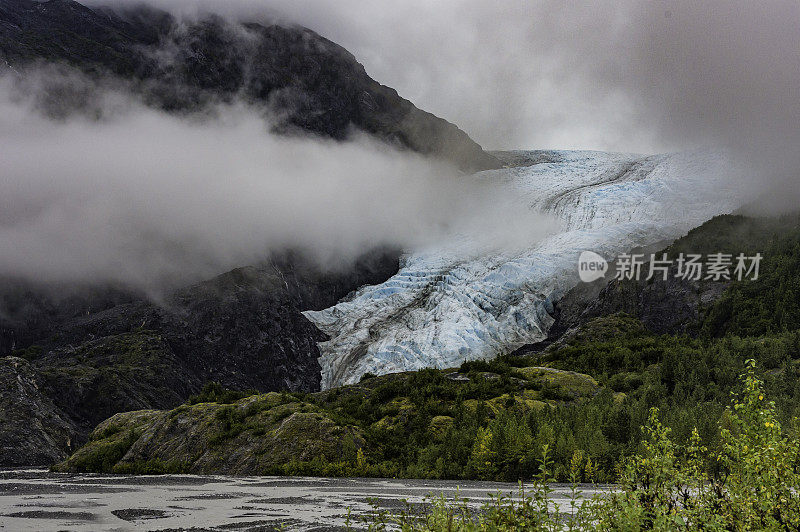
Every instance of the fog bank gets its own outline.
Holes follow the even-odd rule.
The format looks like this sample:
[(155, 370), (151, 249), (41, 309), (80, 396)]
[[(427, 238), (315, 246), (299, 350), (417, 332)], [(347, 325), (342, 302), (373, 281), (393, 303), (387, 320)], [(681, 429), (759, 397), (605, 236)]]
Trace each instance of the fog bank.
[[(537, 238), (551, 227), (546, 219), (530, 214), (510, 194), (463, 175), (453, 167), (406, 151), (402, 152), (355, 132), (351, 141), (342, 143), (309, 137), (286, 137), (269, 133), (269, 118), (263, 110), (239, 104), (219, 106), (201, 114), (179, 117), (146, 108), (120, 85), (99, 86), (73, 73), (54, 82), (52, 71), (26, 73), (22, 82), (9, 76), (0, 79), (0, 166), (0, 275), (20, 275), (36, 281), (114, 282), (145, 289), (186, 283), (266, 258), (269, 253), (290, 248), (303, 251), (325, 268), (341, 266), (372, 246), (389, 245), (409, 250), (447, 240), (455, 234), (469, 234), (486, 245), (505, 245)], [(71, 85), (72, 99), (86, 91), (88, 104), (55, 120), (45, 115), (53, 82)]]

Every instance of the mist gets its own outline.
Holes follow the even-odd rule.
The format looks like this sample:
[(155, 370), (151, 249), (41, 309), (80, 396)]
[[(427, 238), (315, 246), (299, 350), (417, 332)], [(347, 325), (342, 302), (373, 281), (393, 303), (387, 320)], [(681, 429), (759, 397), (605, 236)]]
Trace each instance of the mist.
[(761, 212), (782, 211), (800, 206), (800, 4), (791, 0), (747, 1), (631, 1), (580, 2), (503, 0), (498, 2), (460, 1), (427, 2), (411, 0), (396, 6), (387, 3), (338, 2), (326, 9), (323, 2), (279, 2), (280, 8), (350, 47), (364, 61), (368, 71), (426, 108), (460, 125), (484, 147), (586, 149), (647, 153), (704, 149), (725, 150), (732, 159), (731, 177), (761, 199), (756, 209)]
[[(82, 109), (78, 115), (57, 116), (36, 90), (22, 90), (7, 78), (0, 83), (0, 161), (4, 178), (0, 186), (0, 274), (21, 274), (36, 279), (113, 281), (140, 286), (191, 281), (259, 259), (285, 247), (302, 248), (322, 264), (342, 264), (372, 245), (391, 245), (413, 250), (447, 241), (455, 234), (473, 234), (479, 242), (509, 245), (535, 240), (552, 228), (552, 221), (531, 215), (514, 198), (444, 164), (388, 147), (355, 132), (351, 142), (338, 143), (309, 138), (285, 138), (269, 134), (269, 115), (240, 103), (210, 108), (195, 116), (175, 117), (146, 108), (123, 87), (109, 81), (101, 90), (76, 75), (73, 85), (87, 84), (85, 91), (70, 92)], [(749, 211), (761, 214), (796, 209), (800, 201), (800, 93), (800, 5), (786, 0), (765, 2), (609, 1), (585, 3), (461, 0), (385, 2), (302, 0), (152, 0), (148, 3), (191, 19), (211, 11), (232, 19), (303, 24), (349, 49), (376, 80), (393, 87), (420, 107), (454, 122), (486, 148), (562, 148), (648, 153), (705, 149), (725, 151), (731, 159), (730, 178), (757, 200)], [(120, 8), (140, 4), (138, 0), (91, 0), (90, 4)], [(26, 73), (36, 83), (45, 83), (50, 74)]]
[[(146, 108), (122, 85), (101, 86), (74, 73), (46, 69), (0, 79), (0, 169), (0, 275), (22, 276), (38, 282), (83, 282), (120, 284), (150, 292), (199, 280), (288, 249), (299, 250), (326, 269), (337, 269), (372, 247), (394, 246), (409, 251), (447, 241), (457, 235), (468, 235), (483, 249), (533, 241), (553, 229), (547, 218), (531, 214), (513, 196), (460, 173), (448, 164), (396, 149), (354, 131), (350, 142), (336, 142), (313, 137), (279, 136), (270, 132), (270, 120), (264, 110), (236, 103), (181, 117)], [(66, 95), (77, 111), (65, 114), (47, 97), (55, 84), (68, 85), (72, 90), (59, 90), (60, 102)]]
[[(352, 51), (371, 76), (392, 87), (424, 109), (452, 121), (487, 149), (591, 149), (622, 152), (657, 153), (705, 148), (729, 151), (737, 163), (731, 170), (742, 184), (769, 199), (766, 204), (789, 209), (800, 200), (793, 190), (798, 188), (800, 131), (800, 4), (790, 0), (749, 1), (633, 0), (582, 2), (503, 0), (484, 2), (480, 0), (403, 1), (247, 0), (151, 0), (156, 5), (188, 18), (211, 10), (233, 18), (296, 22), (315, 30)], [(137, 0), (115, 0), (114, 6), (133, 5)], [(107, 4), (109, 0), (91, 0), (96, 4)]]

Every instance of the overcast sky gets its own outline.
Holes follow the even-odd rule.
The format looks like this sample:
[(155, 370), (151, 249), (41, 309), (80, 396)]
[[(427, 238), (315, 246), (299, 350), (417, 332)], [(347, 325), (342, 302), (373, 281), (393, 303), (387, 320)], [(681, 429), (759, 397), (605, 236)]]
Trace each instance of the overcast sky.
[[(55, 125), (33, 110), (37, 92), (53, 70), (29, 71), (22, 87), (0, 78), (0, 248), (0, 274), (23, 274), (39, 279), (118, 281), (140, 286), (201, 278), (250, 262), (287, 246), (313, 251), (325, 263), (348, 260), (370, 246), (388, 244), (412, 250), (448, 239), (455, 233), (480, 235), (479, 240), (502, 246), (530, 243), (552, 229), (552, 219), (532, 214), (511, 195), (457, 175), (454, 169), (411, 153), (400, 154), (364, 137), (345, 144), (274, 137), (243, 103), (218, 110), (219, 120), (199, 123), (148, 109), (118, 84), (101, 85), (91, 99), (109, 118), (96, 123), (79, 116)], [(456, 123), (486, 148), (580, 148), (642, 153), (704, 148), (726, 149), (736, 157), (731, 172), (741, 185), (767, 191), (766, 208), (800, 206), (800, 3), (793, 1), (598, 1), (584, 4), (563, 1), (405, 0), (149, 0), (187, 16), (204, 8), (237, 19), (289, 20), (308, 26), (351, 50), (374, 78), (396, 89), (420, 107)], [(67, 81), (81, 85), (88, 80), (65, 73)], [(101, 3), (131, 4), (129, 0), (96, 0)]]
[[(756, 143), (780, 144), (789, 135), (788, 146), (796, 146), (800, 79), (800, 3), (793, 0), (678, 0), (597, 0), (589, 2), (554, 0), (180, 0), (150, 0), (175, 11), (189, 12), (205, 9), (247, 18), (279, 14), (317, 31), (352, 51), (375, 79), (394, 88), (421, 107), (456, 123), (486, 148), (580, 148), (633, 152), (660, 152), (718, 144), (752, 147)], [(135, 0), (91, 0), (98, 3), (130, 3)]]

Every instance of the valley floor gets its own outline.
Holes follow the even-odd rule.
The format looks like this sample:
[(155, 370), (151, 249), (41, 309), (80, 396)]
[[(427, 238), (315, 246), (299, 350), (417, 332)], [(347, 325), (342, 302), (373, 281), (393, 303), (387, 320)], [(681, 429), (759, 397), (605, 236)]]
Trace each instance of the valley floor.
[[(269, 530), (276, 529), (318, 531), (344, 529), (349, 509), (352, 528), (364, 528), (364, 519), (375, 511), (398, 512), (406, 508), (404, 500), (408, 501), (411, 511), (427, 506), (432, 497), (457, 495), (476, 509), (489, 500), (489, 493), (513, 496), (519, 491), (517, 484), (479, 481), (445, 481), (341, 478), (197, 476), (193, 475), (127, 476), (54, 474), (41, 469), (0, 470), (0, 530), (73, 531), (124, 530)], [(569, 510), (569, 486), (556, 484), (551, 497), (553, 503)], [(600, 491), (595, 486), (582, 486), (583, 496), (590, 496)]]

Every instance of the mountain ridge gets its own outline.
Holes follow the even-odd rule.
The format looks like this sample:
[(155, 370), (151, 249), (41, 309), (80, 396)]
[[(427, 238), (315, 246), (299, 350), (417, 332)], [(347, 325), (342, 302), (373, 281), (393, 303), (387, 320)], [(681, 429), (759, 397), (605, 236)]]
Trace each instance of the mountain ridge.
[(418, 108), (391, 89), (373, 80), (350, 52), (307, 28), (274, 24), (267, 26), (255, 22), (237, 23), (210, 14), (193, 21), (182, 21), (159, 9), (144, 7), (123, 9), (90, 8), (71, 0), (1, 0), (0, 5), (0, 60), (17, 69), (41, 61), (68, 64), (96, 78), (111, 75), (135, 82), (134, 87), (147, 104), (171, 112), (193, 111), (216, 101), (228, 102), (237, 99), (277, 111), (281, 118), (272, 128), (283, 133), (311, 133), (344, 141), (355, 127), (392, 145), (448, 160), (466, 172), (501, 167), (501, 163), (454, 125)]

